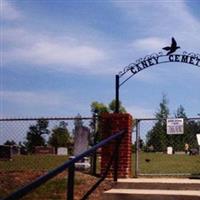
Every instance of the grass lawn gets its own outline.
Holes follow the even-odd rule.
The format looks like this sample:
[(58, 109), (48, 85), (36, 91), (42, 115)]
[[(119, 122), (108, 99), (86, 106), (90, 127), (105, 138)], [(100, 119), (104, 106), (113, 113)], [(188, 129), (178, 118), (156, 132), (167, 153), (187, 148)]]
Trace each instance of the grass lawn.
[[(159, 174), (174, 173), (181, 173), (200, 174), (200, 155), (194, 156), (184, 155), (186, 154), (180, 155), (169, 155), (161, 153), (151, 153), (139, 152), (139, 167), (140, 173), (146, 173), (151, 174), (155, 173)], [(15, 156), (12, 161), (0, 161), (0, 172), (9, 171), (47, 171), (56, 167), (68, 160), (68, 156), (45, 155), (27, 155), (25, 156), (21, 155), (19, 156)], [(132, 159), (132, 169), (134, 173), (135, 167), (135, 154), (133, 154)], [(98, 173), (99, 171), (99, 164), (97, 168)], [(148, 158), (149, 162), (146, 161)]]
[[(179, 155), (175, 154), (173, 155), (169, 155), (161, 153), (150, 153), (140, 152), (139, 155), (139, 172), (143, 174), (187, 174), (200, 175), (200, 155), (193, 156), (185, 155), (186, 154)], [(134, 173), (135, 165), (135, 154), (133, 154), (132, 158), (133, 164), (132, 169)]]
[(40, 170), (38, 171), (44, 170), (48, 170), (52, 169), (68, 160), (68, 157), (66, 156), (48, 155), (21, 155), (17, 156), (14, 156), (12, 160), (10, 161), (0, 161), (0, 172), (3, 171), (16, 171), (35, 170)]
[[(40, 176), (46, 172), (65, 162), (68, 158), (66, 156), (46, 155), (30, 155), (24, 156), (15, 156), (12, 161), (0, 161), (0, 199), (20, 187), (30, 182), (36, 178)], [(170, 155), (159, 153), (149, 153), (139, 152), (139, 169), (140, 173), (145, 174), (167, 174), (188, 173), (193, 174), (200, 175), (200, 156), (178, 155)], [(59, 175), (42, 186), (26, 197), (24, 199), (32, 200), (37, 199), (53, 200), (60, 199), (66, 199), (67, 177), (66, 179), (67, 169), (65, 172)], [(76, 195), (75, 199), (80, 199), (82, 196), (97, 180), (96, 178), (82, 173), (77, 172), (75, 180), (75, 195)], [(97, 190), (90, 199), (100, 200), (102, 196), (103, 191), (110, 188), (112, 183), (105, 181)], [(132, 169), (134, 173), (135, 167), (135, 154), (133, 154), (132, 159)], [(99, 164), (98, 169), (99, 171)]]

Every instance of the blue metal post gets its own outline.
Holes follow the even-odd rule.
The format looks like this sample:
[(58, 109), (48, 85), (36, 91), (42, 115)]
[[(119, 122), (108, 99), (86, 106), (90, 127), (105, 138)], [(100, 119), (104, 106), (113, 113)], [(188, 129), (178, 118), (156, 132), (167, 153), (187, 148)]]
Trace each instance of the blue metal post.
[(68, 169), (68, 178), (67, 193), (67, 200), (73, 200), (74, 198), (74, 176), (75, 168), (75, 164), (73, 163)]

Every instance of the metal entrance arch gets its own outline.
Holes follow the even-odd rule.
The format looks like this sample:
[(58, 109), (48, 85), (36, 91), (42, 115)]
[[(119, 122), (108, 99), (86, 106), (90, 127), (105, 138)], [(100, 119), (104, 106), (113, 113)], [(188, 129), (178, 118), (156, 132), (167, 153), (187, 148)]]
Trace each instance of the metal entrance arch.
[(119, 111), (119, 91), (121, 86), (136, 74), (145, 69), (159, 64), (172, 63), (176, 63), (189, 64), (200, 68), (200, 54), (198, 53), (189, 53), (185, 51), (181, 53), (175, 54), (176, 50), (180, 48), (181, 47), (178, 47), (176, 42), (174, 38), (172, 38), (172, 43), (170, 47), (165, 47), (162, 49), (168, 51), (166, 54), (163, 52), (154, 53), (146, 56), (137, 60), (133, 63), (131, 63), (127, 66), (115, 76), (115, 103), (116, 101), (115, 112), (118, 113)]
[[(160, 51), (161, 52), (151, 54), (139, 59), (132, 63), (131, 63), (127, 66), (115, 76), (115, 102), (116, 104), (115, 109), (115, 113), (119, 113), (119, 101), (120, 103), (119, 95), (120, 87), (123, 85), (136, 74), (148, 68), (159, 64), (172, 63), (179, 63), (192, 65), (198, 67), (200, 70), (200, 54), (198, 53), (193, 53), (184, 51), (177, 53), (176, 54), (177, 49), (181, 49), (180, 48), (177, 44), (174, 38), (172, 38), (171, 46), (167, 47), (165, 47), (162, 49), (168, 52)], [(135, 164), (135, 176), (140, 175), (148, 175), (146, 174), (153, 175), (159, 174), (154, 171), (155, 172), (150, 172), (150, 171), (146, 173), (141, 171), (141, 168), (139, 160), (140, 140), (141, 127), (143, 122), (148, 122), (152, 121), (156, 122), (157, 119), (151, 118), (153, 119), (136, 119), (136, 141)], [(173, 173), (162, 172), (162, 173), (158, 175), (179, 175), (176, 173), (171, 172)], [(144, 163), (147, 164), (151, 162), (151, 159), (147, 158), (144, 158)], [(188, 170), (184, 171), (179, 174), (183, 175), (189, 175)], [(195, 118), (200, 125), (200, 118), (196, 119)], [(200, 175), (200, 170), (198, 175), (199, 177)], [(194, 120), (192, 119), (187, 119), (190, 120)]]

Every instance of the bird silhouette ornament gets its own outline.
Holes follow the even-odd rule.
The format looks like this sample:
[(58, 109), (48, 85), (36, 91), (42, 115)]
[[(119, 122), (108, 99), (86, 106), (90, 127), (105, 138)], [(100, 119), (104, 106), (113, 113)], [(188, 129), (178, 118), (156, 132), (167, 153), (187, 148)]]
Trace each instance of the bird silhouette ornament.
[(177, 42), (176, 41), (172, 36), (172, 41), (171, 46), (164, 47), (163, 50), (164, 50), (168, 51), (167, 55), (169, 55), (173, 53), (178, 49), (180, 48), (180, 46), (177, 46)]

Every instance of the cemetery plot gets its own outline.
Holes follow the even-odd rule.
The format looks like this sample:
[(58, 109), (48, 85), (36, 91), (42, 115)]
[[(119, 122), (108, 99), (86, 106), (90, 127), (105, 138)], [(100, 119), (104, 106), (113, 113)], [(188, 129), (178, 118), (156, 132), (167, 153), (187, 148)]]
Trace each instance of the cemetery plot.
[[(40, 118), (18, 119), (0, 119), (0, 136), (0, 144), (8, 144), (8, 146), (12, 146), (12, 151), (0, 151), (0, 157), (4, 157), (3, 160), (8, 159), (8, 160), (12, 159), (14, 162), (6, 163), (0, 163), (1, 167), (9, 171), (13, 170), (15, 168), (14, 164), (15, 161), (17, 171), (18, 170), (22, 170), (31, 169), (35, 170), (40, 169), (45, 169), (52, 168), (66, 161), (68, 157), (74, 154), (76, 155), (88, 149), (89, 145), (88, 141), (90, 136), (90, 132), (94, 132), (91, 123), (94, 119), (89, 117), (83, 118), (79, 115), (77, 117), (71, 118), (63, 117), (65, 118)], [(79, 132), (75, 131), (77, 125), (81, 126), (78, 131)], [(75, 140), (75, 133), (78, 134)]]
[[(141, 174), (148, 175), (166, 175), (170, 174), (174, 176), (179, 175), (194, 176), (192, 175), (200, 176), (200, 156), (195, 156), (185, 155), (184, 152), (181, 154), (175, 154), (171, 155), (160, 153), (150, 153), (140, 152), (139, 155), (139, 173)], [(133, 176), (135, 173), (135, 154), (134, 153), (132, 159), (133, 163), (132, 168)]]
[[(20, 148), (12, 148), (8, 146), (6, 155), (6, 159), (10, 159), (8, 161), (4, 159), (0, 161), (0, 197), (2, 197), (27, 183), (29, 183), (37, 177), (44, 174), (67, 161), (73, 153), (73, 148), (75, 148), (77, 153), (81, 153), (89, 148), (89, 143), (90, 131), (94, 132), (90, 125), (94, 118), (81, 118), (81, 115), (74, 118), (48, 118), (42, 119), (38, 118), (34, 119), (10, 119), (0, 120), (0, 124), (1, 128), (0, 133), (2, 137), (0, 139), (0, 144), (8, 143), (10, 145), (14, 143), (19, 144)], [(66, 199), (66, 173), (61, 179), (57, 177), (43, 186), (30, 196), (23, 199)], [(81, 173), (75, 181), (75, 191), (77, 188), (77, 194), (76, 199), (80, 199), (84, 189), (88, 189), (92, 184), (91, 180), (95, 182), (97, 179)], [(75, 133), (75, 124), (81, 125), (78, 132), (81, 139), (74, 147)], [(94, 197), (96, 200), (104, 190), (104, 188), (99, 188)], [(38, 140), (36, 140), (33, 136), (36, 131)], [(1, 156), (5, 158), (5, 155)]]
[(138, 139), (137, 164), (133, 167), (138, 166), (137, 171), (137, 175), (155, 175), (164, 176), (168, 175), (173, 176), (193, 176), (200, 177), (200, 155), (198, 141), (198, 133), (200, 129), (200, 118), (183, 119), (177, 118), (172, 119), (163, 119), (161, 122), (157, 119), (141, 119), (139, 129), (137, 130), (139, 141)]

